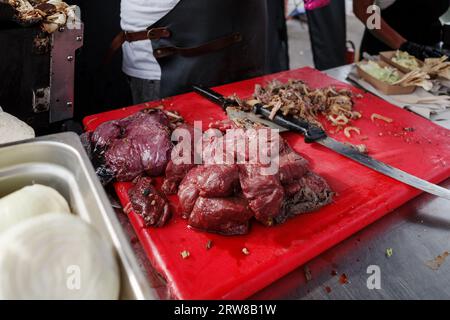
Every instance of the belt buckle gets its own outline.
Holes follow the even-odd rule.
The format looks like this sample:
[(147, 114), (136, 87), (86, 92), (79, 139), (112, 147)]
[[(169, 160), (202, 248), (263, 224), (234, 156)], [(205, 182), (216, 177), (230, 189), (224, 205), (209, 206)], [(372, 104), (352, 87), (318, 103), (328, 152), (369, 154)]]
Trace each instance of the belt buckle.
[(157, 27), (158, 28), (154, 28), (148, 29), (147, 33), (147, 37), (151, 40), (155, 40), (163, 38), (166, 38), (170, 36), (170, 33), (167, 28)]
[(124, 37), (124, 40), (127, 42), (129, 42), (128, 36), (129, 32), (128, 31), (124, 31), (123, 33)]

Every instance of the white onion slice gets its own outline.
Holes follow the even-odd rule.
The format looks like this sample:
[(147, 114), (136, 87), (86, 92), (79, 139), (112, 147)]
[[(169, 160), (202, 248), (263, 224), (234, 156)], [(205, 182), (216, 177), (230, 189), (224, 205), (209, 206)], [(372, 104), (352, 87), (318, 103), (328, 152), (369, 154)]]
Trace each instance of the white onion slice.
[(35, 134), (34, 130), (28, 125), (24, 122), (17, 118), (5, 112), (4, 113), (0, 107), (0, 144), (8, 143), (13, 142), (34, 138)]
[(29, 219), (11, 228), (0, 237), (0, 299), (47, 299), (51, 300), (58, 299), (74, 300), (83, 299), (118, 299), (120, 286), (118, 265), (111, 245), (101, 237), (95, 229), (76, 216), (56, 213), (52, 213)]
[(42, 185), (36, 184), (34, 185), (25, 187), (0, 199), (0, 235), (12, 226), (29, 218), (44, 214), (53, 212), (64, 213), (71, 213), (68, 203), (59, 192), (52, 188)]

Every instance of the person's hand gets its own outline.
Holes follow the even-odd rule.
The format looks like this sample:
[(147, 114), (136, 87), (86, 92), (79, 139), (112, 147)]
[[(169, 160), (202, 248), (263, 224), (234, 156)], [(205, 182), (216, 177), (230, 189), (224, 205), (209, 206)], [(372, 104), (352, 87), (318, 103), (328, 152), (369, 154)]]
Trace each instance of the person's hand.
[(438, 58), (444, 56), (444, 55), (450, 57), (450, 52), (449, 50), (441, 49), (435, 47), (423, 45), (408, 41), (407, 41), (401, 45), (400, 50), (405, 51), (412, 55), (421, 60), (423, 60), (427, 58)]

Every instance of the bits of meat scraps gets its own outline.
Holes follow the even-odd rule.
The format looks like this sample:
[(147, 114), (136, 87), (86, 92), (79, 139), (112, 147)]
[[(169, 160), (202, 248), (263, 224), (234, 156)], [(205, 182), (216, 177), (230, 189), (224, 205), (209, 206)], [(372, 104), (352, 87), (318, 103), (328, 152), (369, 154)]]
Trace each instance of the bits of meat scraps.
[(341, 284), (347, 284), (349, 281), (347, 276), (344, 272), (339, 278), (340, 285)]
[(190, 257), (190, 252), (186, 250), (185, 250), (180, 253), (180, 254), (183, 259), (186, 259)]
[(432, 260), (427, 261), (426, 264), (429, 268), (436, 271), (437, 270), (441, 267), (441, 266), (446, 260), (450, 254), (448, 253), (450, 252), (445, 251), (443, 254), (439, 255)]
[(368, 147), (364, 144), (357, 144), (357, 145), (349, 143), (345, 142), (347, 143), (343, 143), (346, 145), (359, 152), (360, 153), (364, 154), (368, 154), (369, 152), (369, 151)]
[(312, 280), (312, 276), (310, 268), (307, 266), (305, 266), (304, 269), (305, 278), (307, 282), (311, 281)]
[(126, 214), (128, 214), (133, 210), (131, 202), (130, 202), (123, 208), (123, 212)]

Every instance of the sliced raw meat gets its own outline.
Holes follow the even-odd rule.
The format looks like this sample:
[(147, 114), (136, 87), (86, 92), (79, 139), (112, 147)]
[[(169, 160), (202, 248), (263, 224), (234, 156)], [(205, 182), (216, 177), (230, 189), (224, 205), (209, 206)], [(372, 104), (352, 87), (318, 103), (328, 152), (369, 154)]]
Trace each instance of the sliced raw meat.
[(160, 227), (167, 223), (170, 217), (170, 212), (169, 205), (165, 197), (158, 192), (152, 184), (152, 179), (147, 177), (143, 178), (140, 178), (133, 188), (130, 189), (128, 193), (133, 211), (142, 217), (146, 226), (153, 226)]
[(223, 198), (207, 198), (199, 197), (196, 202), (189, 219), (189, 225), (194, 228), (210, 232), (228, 235), (239, 235), (248, 233), (249, 227), (249, 221), (253, 215), (245, 199), (235, 197)]

